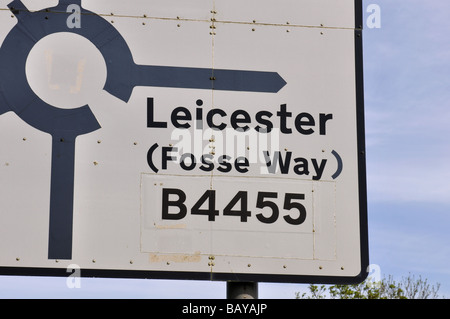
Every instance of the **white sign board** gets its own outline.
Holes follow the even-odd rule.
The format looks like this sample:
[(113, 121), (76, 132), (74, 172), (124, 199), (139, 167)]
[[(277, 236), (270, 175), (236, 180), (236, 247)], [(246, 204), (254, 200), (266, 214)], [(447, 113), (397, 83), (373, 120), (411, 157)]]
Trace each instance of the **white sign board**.
[(67, 267), (79, 266), (81, 276), (297, 282), (360, 282), (366, 277), (368, 267), (361, 34), (361, 0), (238, 1), (234, 0), (155, 0), (15, 1), (0, 1), (0, 274), (66, 275)]

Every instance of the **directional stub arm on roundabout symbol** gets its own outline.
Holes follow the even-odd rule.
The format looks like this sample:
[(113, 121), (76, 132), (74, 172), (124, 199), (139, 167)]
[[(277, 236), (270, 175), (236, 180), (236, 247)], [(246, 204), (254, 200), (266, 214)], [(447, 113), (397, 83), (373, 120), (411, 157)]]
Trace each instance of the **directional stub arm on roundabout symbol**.
[[(142, 86), (259, 92), (276, 93), (287, 84), (277, 72), (254, 71), (164, 66), (138, 65), (134, 62), (132, 54), (124, 38), (110, 23), (100, 16), (81, 7), (81, 0), (60, 0), (57, 6), (31, 13), (21, 1), (15, 0), (7, 5), (19, 21), (11, 30), (2, 43), (0, 50), (0, 115), (9, 111), (16, 113), (21, 119), (38, 130), (48, 133), (52, 136), (52, 155), (50, 201), (49, 245), (48, 259), (72, 259), (73, 193), (74, 189), (75, 141), (78, 136), (92, 132), (102, 128), (88, 105), (72, 109), (61, 109), (48, 104), (39, 98), (30, 87), (26, 74), (26, 62), (29, 54), (36, 43), (48, 35), (61, 32), (71, 32), (82, 36), (92, 42), (101, 53), (106, 63), (107, 77), (104, 90), (127, 103), (135, 86)], [(66, 9), (71, 5), (76, 5), (81, 9), (82, 28), (68, 28), (67, 23), (70, 13)]]

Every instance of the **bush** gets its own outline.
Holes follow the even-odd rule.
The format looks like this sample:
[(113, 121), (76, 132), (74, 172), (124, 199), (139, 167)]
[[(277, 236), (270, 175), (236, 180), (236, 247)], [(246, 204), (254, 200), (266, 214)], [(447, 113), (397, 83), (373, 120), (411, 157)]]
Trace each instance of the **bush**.
[(408, 277), (402, 277), (401, 282), (396, 282), (392, 276), (385, 278), (378, 282), (375, 282), (367, 280), (362, 283), (355, 285), (322, 285), (318, 286), (312, 284), (308, 286), (309, 292), (300, 294), (299, 292), (296, 292), (296, 299), (435, 299), (439, 298), (438, 292), (440, 287), (439, 283), (432, 285), (429, 284), (427, 279), (423, 279), (420, 275), (417, 280), (411, 273)]

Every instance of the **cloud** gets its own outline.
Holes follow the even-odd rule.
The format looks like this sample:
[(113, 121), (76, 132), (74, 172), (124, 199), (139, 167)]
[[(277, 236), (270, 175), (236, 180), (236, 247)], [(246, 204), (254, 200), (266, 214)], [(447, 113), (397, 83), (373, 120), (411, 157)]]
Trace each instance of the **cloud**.
[(450, 9), (448, 2), (436, 1), (438, 7), (419, 1), (398, 2), (386, 1), (378, 1), (382, 11), (382, 29), (366, 29), (364, 38), (365, 66), (365, 96), (369, 191), (373, 200), (430, 201), (450, 202), (450, 175), (447, 164), (450, 160), (450, 128), (448, 124), (450, 120), (450, 46), (444, 33), (450, 28), (450, 23), (442, 14)]

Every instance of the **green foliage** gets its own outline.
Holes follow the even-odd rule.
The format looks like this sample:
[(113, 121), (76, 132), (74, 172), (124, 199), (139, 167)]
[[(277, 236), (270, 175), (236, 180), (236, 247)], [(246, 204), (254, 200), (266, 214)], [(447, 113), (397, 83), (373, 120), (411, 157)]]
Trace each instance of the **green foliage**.
[(407, 278), (403, 277), (400, 282), (396, 282), (392, 276), (385, 278), (378, 282), (368, 281), (367, 280), (359, 284), (351, 285), (309, 285), (309, 292), (300, 294), (298, 291), (295, 298), (300, 299), (384, 299), (435, 299), (439, 297), (438, 292), (440, 284), (430, 285), (427, 279), (423, 280), (420, 276), (417, 280), (414, 276), (409, 275)]

